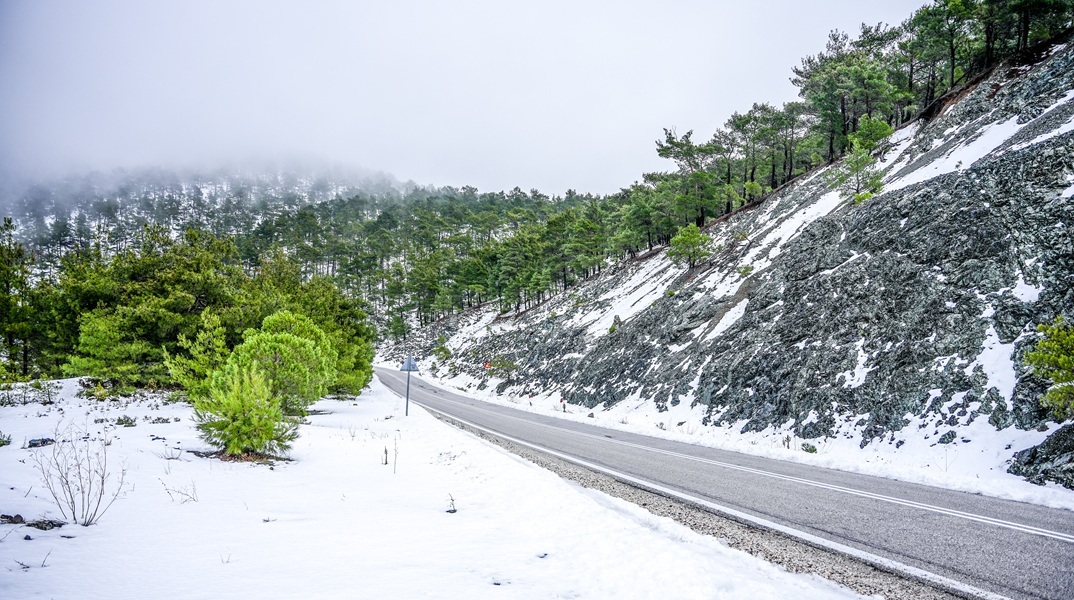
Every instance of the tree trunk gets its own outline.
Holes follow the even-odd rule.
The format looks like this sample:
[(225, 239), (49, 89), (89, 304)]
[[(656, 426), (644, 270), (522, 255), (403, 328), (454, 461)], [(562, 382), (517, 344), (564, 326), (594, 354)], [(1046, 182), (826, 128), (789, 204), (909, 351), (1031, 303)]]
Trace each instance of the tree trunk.
[(1018, 50), (1024, 50), (1028, 49), (1030, 25), (1030, 10), (1025, 10), (1020, 15), (1020, 25), (1019, 30), (1020, 36), (1018, 44)]
[(955, 36), (951, 35), (949, 38), (949, 88), (954, 88), (955, 82), (955, 59), (956, 55)]
[(908, 80), (908, 90), (911, 95), (913, 95), (914, 87), (914, 56), (911, 51), (908, 58), (909, 67)]
[(928, 82), (927, 82), (925, 102), (924, 105), (927, 106), (931, 104), (934, 99), (935, 91), (935, 64), (934, 62), (930, 64)]
[(785, 182), (790, 180), (793, 176), (794, 172), (794, 129), (792, 128), (790, 137), (788, 142), (787, 175)]
[(990, 9), (988, 13), (985, 17), (985, 68), (991, 67), (994, 59), (995, 29), (994, 15)]
[(845, 95), (840, 98), (841, 128), (842, 139), (840, 141), (840, 146), (839, 151), (841, 155), (845, 149), (846, 139), (848, 132), (848, 118)]
[(770, 186), (773, 190), (777, 187), (776, 172), (776, 150), (774, 145), (773, 148), (770, 158), (771, 165), (770, 166)]

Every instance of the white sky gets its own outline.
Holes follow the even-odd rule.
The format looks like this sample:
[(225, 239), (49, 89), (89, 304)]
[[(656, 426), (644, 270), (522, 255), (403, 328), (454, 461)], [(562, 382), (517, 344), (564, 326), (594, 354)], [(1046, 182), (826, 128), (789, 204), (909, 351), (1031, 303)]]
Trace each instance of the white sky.
[(512, 188), (609, 193), (638, 180), (643, 172), (672, 168), (656, 156), (654, 142), (666, 127), (696, 131), (695, 139), (707, 138), (731, 114), (764, 100), (776, 104), (797, 98), (789, 77), (802, 56), (822, 51), (829, 29), (858, 30), (860, 22), (900, 22), (925, 0), (733, 1), (512, 2), (508, 0), (303, 2), (256, 1), (102, 2), (0, 0), (0, 165), (15, 171), (214, 164), (247, 160), (319, 159), (393, 173), (399, 179), (439, 185), (473, 185), (485, 191)]

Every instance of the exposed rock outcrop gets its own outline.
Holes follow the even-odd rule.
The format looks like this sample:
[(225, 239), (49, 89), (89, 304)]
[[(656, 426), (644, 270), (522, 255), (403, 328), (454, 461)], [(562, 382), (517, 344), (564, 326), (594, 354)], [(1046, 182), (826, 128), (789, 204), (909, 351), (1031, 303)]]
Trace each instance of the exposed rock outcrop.
[(1011, 473), (1022, 476), (1034, 483), (1043, 484), (1047, 481), (1053, 481), (1074, 490), (1074, 423), (1063, 427), (1050, 436), (1043, 444), (1016, 453), (1009, 469)]
[[(493, 312), (472, 311), (446, 320), (409, 346), (430, 357), (436, 335), (447, 334), (453, 357), (440, 371), (487, 379), (482, 363), (495, 356), (518, 365), (500, 391), (524, 394), (557, 390), (569, 402), (593, 408), (648, 400), (663, 408), (684, 402), (704, 406), (702, 424), (734, 424), (749, 432), (789, 423), (802, 439), (854, 434), (862, 447), (879, 440), (891, 443), (912, 420), (944, 443), (959, 444), (959, 428), (983, 419), (998, 429), (1038, 427), (1052, 418), (1037, 402), (1047, 383), (1028, 374), (1021, 359), (1036, 340), (1035, 325), (1061, 314), (1074, 319), (1074, 62), (1074, 49), (1064, 44), (1035, 65), (998, 68), (928, 122), (917, 122), (895, 133), (884, 153), (885, 191), (859, 206), (841, 199), (822, 170), (783, 188), (757, 207), (738, 212), (708, 229), (718, 250), (709, 262), (687, 273), (671, 264), (662, 252), (622, 265), (524, 315), (500, 318)], [(1051, 457), (1024, 463), (1044, 466)]]

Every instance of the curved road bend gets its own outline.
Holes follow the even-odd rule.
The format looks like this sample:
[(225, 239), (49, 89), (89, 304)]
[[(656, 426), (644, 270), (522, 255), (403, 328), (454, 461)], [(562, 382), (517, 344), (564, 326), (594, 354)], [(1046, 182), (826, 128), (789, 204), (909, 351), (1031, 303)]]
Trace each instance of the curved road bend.
[[(439, 388), (414, 376), (411, 381), (410, 401), (507, 436), (771, 522), (1010, 598), (1074, 599), (1074, 513), (1062, 510), (692, 445), (613, 430), (494, 405)], [(405, 390), (406, 374), (380, 367), (375, 371), (382, 382), (401, 395)]]

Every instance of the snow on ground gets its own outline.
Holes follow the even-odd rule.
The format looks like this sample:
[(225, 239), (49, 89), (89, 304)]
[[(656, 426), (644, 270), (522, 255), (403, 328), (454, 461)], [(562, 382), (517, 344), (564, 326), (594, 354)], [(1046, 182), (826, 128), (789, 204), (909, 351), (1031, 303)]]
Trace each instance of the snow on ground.
[[(838, 191), (831, 191), (812, 201), (800, 204), (769, 200), (762, 212), (753, 223), (756, 229), (748, 234), (750, 242), (745, 255), (735, 262), (737, 266), (746, 271), (714, 269), (702, 274), (695, 287), (706, 294), (712, 302), (735, 295), (749, 273), (758, 273), (769, 267), (785, 246), (815, 221), (826, 216), (844, 203)], [(739, 241), (734, 235), (745, 232), (725, 229), (726, 238), (721, 242), (732, 243)], [(810, 180), (827, 172), (830, 166), (817, 171), (797, 185), (805, 185)]]
[(1024, 278), (1023, 274), (1020, 270), (1016, 272), (1017, 279), (1015, 285), (1011, 290), (1012, 295), (1020, 301), (1028, 303), (1034, 303), (1038, 301), (1040, 295), (1044, 290), (1044, 286), (1037, 286), (1027, 283)]
[(988, 378), (988, 388), (995, 388), (1005, 400), (1011, 400), (1017, 381), (1017, 376), (1012, 358), (1016, 343), (1003, 344), (993, 324), (989, 323), (981, 352), (975, 360), (966, 367), (964, 371), (967, 376), (972, 376), (977, 368), (981, 368)]
[[(471, 321), (463, 326), (458, 333), (453, 335), (448, 341), (448, 346), (452, 353), (457, 352), (464, 343), (484, 337), (487, 332), (491, 332), (497, 313), (493, 310), (479, 311), (475, 318), (471, 318)], [(506, 328), (500, 324), (496, 324), (497, 331), (501, 331)]]
[[(957, 431), (958, 437), (950, 444), (939, 444), (938, 439), (953, 428), (937, 422), (938, 415), (927, 419), (907, 414), (908, 425), (894, 434), (860, 448), (862, 426), (857, 426), (858, 416), (846, 416), (833, 437), (806, 440), (795, 437), (791, 422), (759, 432), (742, 432), (745, 421), (723, 426), (701, 426), (706, 407), (682, 402), (661, 413), (652, 399), (633, 396), (609, 408), (567, 405), (565, 414), (558, 393), (529, 396), (497, 395), (494, 390), (500, 380), (494, 380), (483, 390), (477, 390), (477, 381), (467, 377), (449, 379), (430, 377), (423, 364), (423, 379), (477, 398), (523, 410), (619, 430), (760, 456), (894, 479), (1065, 509), (1074, 510), (1074, 492), (1052, 483), (1039, 487), (1005, 471), (1014, 452), (1037, 445), (1064, 424), (1051, 423), (1046, 431), (1026, 431), (1011, 427), (997, 431), (983, 414), (968, 424), (968, 414), (977, 407), (970, 406)], [(988, 356), (1004, 350), (986, 340), (981, 357), (970, 366), (984, 368), (990, 383), (1005, 393), (1008, 385), (1001, 369), (986, 367)], [(804, 442), (815, 445), (817, 453), (806, 453), (801, 447)], [(856, 373), (848, 373), (848, 381), (855, 381)]]
[(884, 192), (895, 191), (917, 183), (923, 182), (944, 174), (967, 169), (978, 160), (993, 153), (996, 149), (1017, 133), (1025, 124), (1018, 123), (1018, 117), (1014, 116), (1004, 121), (992, 124), (982, 129), (980, 133), (970, 141), (956, 146), (943, 155), (903, 176), (893, 171), (884, 185)]
[[(891, 135), (887, 140), (891, 145), (889, 149), (880, 157), (879, 162), (887, 172), (893, 173), (899, 170), (904, 164), (907, 158), (904, 155), (905, 151), (912, 145), (921, 127), (920, 123), (915, 123), (902, 127)], [(895, 161), (890, 166), (886, 166), (889, 160)]]
[[(1011, 147), (1011, 151), (1015, 151), (1040, 143), (1057, 136), (1062, 135), (1074, 130), (1074, 116), (1062, 125), (1053, 130), (1038, 136), (1030, 141), (1017, 144)], [(1067, 95), (1074, 95), (1073, 91)]]
[[(917, 183), (923, 182), (941, 175), (967, 169), (977, 161), (992, 154), (1025, 127), (1040, 120), (1057, 108), (1074, 99), (1074, 90), (1069, 90), (1039, 115), (1025, 123), (1018, 123), (1019, 117), (1014, 116), (1000, 122), (992, 123), (982, 128), (978, 134), (967, 141), (963, 141), (953, 146), (940, 156), (904, 175), (900, 174), (908, 157), (901, 156), (909, 146), (907, 139), (912, 138), (912, 134), (896, 138), (901, 131), (891, 136), (897, 152), (892, 153), (896, 162), (888, 168), (884, 186), (884, 192), (895, 191)], [(1005, 151), (1014, 151), (1022, 149), (1074, 130), (1074, 119), (1028, 141), (1013, 145)], [(935, 147), (942, 146), (956, 131), (975, 125), (968, 123), (955, 128), (948, 129), (942, 136), (934, 141)]]
[(713, 330), (704, 337), (703, 341), (707, 342), (712, 340), (721, 335), (733, 326), (745, 313), (746, 308), (748, 304), (748, 299), (743, 299), (724, 314)]
[[(197, 439), (188, 405), (163, 403), (156, 396), (110, 403), (73, 398), (78, 385), (68, 380), (60, 401), (0, 407), (0, 430), (12, 437), (12, 445), (0, 448), (0, 512), (32, 518), (61, 518), (33, 466), (33, 450), (21, 448), (29, 439), (51, 436), (58, 422), (88, 426), (92, 436), (110, 435), (109, 465), (127, 467), (127, 489), (97, 524), (41, 531), (22, 525), (0, 525), (0, 596), (7, 598), (297, 598), (849, 598), (854, 594), (816, 576), (794, 575), (623, 501), (573, 485), (502, 450), (440, 422), (414, 405), (406, 418), (402, 400), (377, 382), (355, 401), (322, 400), (302, 430), (289, 460), (270, 466), (198, 457), (184, 450), (208, 449)], [(123, 414), (138, 421), (135, 427), (117, 426), (113, 421)], [(452, 497), (457, 513), (447, 513)]]
[(870, 355), (864, 351), (865, 338), (858, 341), (855, 345), (857, 356), (857, 362), (854, 370), (842, 372), (836, 375), (836, 379), (843, 378), (843, 388), (857, 388), (864, 384), (867, 376), (869, 372), (873, 371), (877, 367), (865, 367)]
[(791, 216), (777, 220), (778, 225), (771, 230), (761, 241), (755, 243), (741, 263), (753, 267), (755, 271), (760, 271), (770, 266), (772, 260), (780, 254), (783, 246), (798, 236), (809, 225), (818, 219), (827, 215), (844, 203), (838, 191), (831, 191), (821, 196), (815, 201), (799, 209)]
[(645, 261), (633, 271), (627, 280), (596, 300), (597, 304), (607, 303), (606, 309), (581, 312), (568, 323), (574, 327), (587, 326), (587, 336), (591, 339), (607, 334), (617, 316), (624, 322), (650, 306), (666, 293), (666, 289), (680, 273), (678, 269), (673, 268), (665, 253), (659, 255)]

